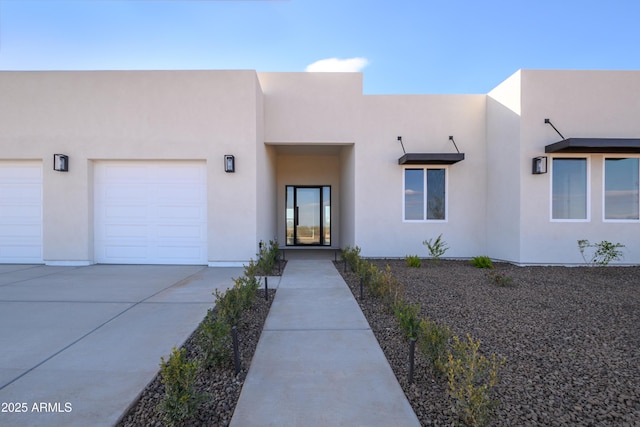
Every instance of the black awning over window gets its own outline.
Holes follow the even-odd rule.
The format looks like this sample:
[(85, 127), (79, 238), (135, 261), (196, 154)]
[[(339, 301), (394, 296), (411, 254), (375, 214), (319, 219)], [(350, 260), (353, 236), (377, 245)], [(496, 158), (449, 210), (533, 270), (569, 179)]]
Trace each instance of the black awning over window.
[(608, 138), (569, 138), (556, 143), (545, 146), (545, 153), (640, 153), (640, 139)]
[(464, 159), (464, 153), (407, 153), (398, 159), (398, 164), (413, 165), (444, 164), (454, 164)]

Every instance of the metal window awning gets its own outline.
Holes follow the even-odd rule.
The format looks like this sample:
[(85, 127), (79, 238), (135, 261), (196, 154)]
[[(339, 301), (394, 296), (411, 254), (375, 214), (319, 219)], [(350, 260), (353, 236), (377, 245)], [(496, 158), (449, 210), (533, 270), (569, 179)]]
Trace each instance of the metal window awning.
[(546, 153), (640, 153), (640, 139), (610, 138), (568, 138), (553, 144), (548, 145), (544, 148)]
[(403, 165), (418, 165), (441, 164), (453, 164), (465, 159), (464, 158), (464, 153), (407, 153), (398, 159), (398, 164)]

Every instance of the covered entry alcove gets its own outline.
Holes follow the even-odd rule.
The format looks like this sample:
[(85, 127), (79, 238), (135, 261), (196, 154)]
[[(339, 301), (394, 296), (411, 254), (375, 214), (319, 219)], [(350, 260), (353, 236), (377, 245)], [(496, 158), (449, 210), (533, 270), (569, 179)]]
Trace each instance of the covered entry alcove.
[(349, 234), (348, 218), (353, 216), (353, 186), (353, 144), (285, 144), (276, 146), (277, 226), (277, 237), (282, 249), (324, 248), (335, 249), (342, 247), (344, 238)]

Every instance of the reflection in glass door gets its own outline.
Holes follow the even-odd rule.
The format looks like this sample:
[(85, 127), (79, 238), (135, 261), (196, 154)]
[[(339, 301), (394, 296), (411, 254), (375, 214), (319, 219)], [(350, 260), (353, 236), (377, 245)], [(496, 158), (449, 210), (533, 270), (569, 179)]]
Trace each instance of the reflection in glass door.
[(331, 246), (331, 231), (330, 186), (286, 186), (286, 245), (314, 245)]

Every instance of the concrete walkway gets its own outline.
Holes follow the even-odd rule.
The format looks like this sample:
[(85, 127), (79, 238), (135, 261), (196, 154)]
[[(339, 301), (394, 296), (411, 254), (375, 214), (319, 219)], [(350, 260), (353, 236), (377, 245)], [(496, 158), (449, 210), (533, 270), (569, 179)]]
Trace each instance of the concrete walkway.
[(66, 426), (112, 426), (159, 371), (160, 356), (168, 356), (173, 345), (179, 347), (194, 330), (214, 303), (213, 290), (232, 286), (231, 278), (243, 275), (243, 268), (209, 268), (201, 266), (132, 266), (97, 265), (86, 267), (59, 267), (12, 265), (0, 265), (0, 405), (0, 426)]
[(282, 277), (231, 422), (231, 427), (270, 426), (368, 426), (420, 426), (419, 422), (394, 375), (376, 339), (352, 294), (330, 260), (295, 260), (289, 260)]

